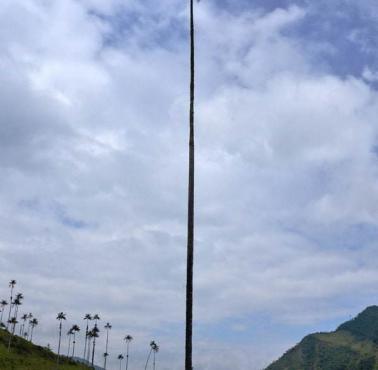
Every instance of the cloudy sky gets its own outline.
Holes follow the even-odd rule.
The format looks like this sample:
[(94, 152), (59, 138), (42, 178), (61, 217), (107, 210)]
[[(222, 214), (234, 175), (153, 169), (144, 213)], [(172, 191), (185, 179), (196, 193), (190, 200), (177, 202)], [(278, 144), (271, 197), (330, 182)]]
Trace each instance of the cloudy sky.
[[(197, 48), (197, 86), (196, 131), (197, 142), (194, 369), (199, 370), (260, 370), (311, 331), (329, 330), (378, 300), (378, 44), (378, 8), (374, 0), (281, 0), (204, 0), (196, 4)], [(131, 366), (143, 366), (151, 338), (161, 344), (158, 359), (160, 370), (180, 370), (183, 366), (185, 299), (188, 104), (188, 2), (175, 0), (1, 0), (0, 19), (0, 298), (8, 298), (7, 281), (15, 278), (26, 298), (20, 312), (31, 311), (41, 320), (34, 337), (39, 344), (57, 346), (56, 312), (63, 311), (69, 316), (65, 327), (77, 323), (84, 328), (83, 314), (97, 313), (112, 324), (110, 364), (117, 366), (116, 357), (123, 349), (122, 339), (127, 333), (133, 335)], [(104, 331), (98, 345), (98, 363), (102, 362)], [(82, 338), (77, 349), (82, 353)]]

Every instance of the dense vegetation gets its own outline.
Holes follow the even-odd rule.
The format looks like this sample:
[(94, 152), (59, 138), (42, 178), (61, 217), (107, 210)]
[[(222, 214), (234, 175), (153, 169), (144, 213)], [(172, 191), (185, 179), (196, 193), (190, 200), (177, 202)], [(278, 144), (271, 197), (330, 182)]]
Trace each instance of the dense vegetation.
[[(26, 340), (18, 336), (14, 337), (12, 348), (9, 353), (7, 348), (9, 333), (4, 330), (0, 330), (0, 370), (49, 370), (54, 369), (56, 365), (57, 357), (53, 352), (46, 348), (37, 346)], [(87, 366), (77, 364), (66, 359), (61, 359), (59, 370), (89, 370)]]
[(284, 354), (280, 359), (269, 366), (266, 370), (378, 370), (378, 306), (372, 306), (365, 310), (354, 319), (343, 324), (334, 332), (330, 333), (319, 333), (310, 335), (306, 337), (296, 346)]

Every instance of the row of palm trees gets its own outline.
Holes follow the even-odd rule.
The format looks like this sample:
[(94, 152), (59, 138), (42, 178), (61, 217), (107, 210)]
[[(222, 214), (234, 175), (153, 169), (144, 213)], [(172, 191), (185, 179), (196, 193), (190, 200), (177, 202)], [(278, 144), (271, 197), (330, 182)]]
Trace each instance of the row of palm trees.
[[(83, 359), (93, 367), (94, 367), (94, 362), (96, 346), (96, 340), (99, 336), (100, 331), (98, 327), (98, 321), (102, 320), (98, 314), (91, 315), (87, 313), (84, 317), (84, 321), (86, 321), (86, 325), (84, 347)], [(79, 326), (75, 324), (68, 330), (67, 335), (69, 339), (68, 345), (67, 358), (73, 359), (75, 354), (76, 334), (81, 331)], [(145, 370), (147, 370), (152, 354), (152, 365), (154, 370), (156, 367), (156, 355), (159, 350), (159, 347), (155, 341), (150, 341), (150, 348), (145, 366)], [(63, 323), (67, 318), (67, 315), (63, 312), (59, 312), (56, 318), (59, 322), (59, 335), (58, 348), (57, 365), (59, 366), (62, 335)], [(107, 360), (109, 356), (109, 333), (113, 327), (108, 321), (104, 327), (106, 333), (105, 352), (103, 353), (104, 361), (104, 369), (107, 370)], [(130, 345), (133, 339), (132, 335), (127, 335), (123, 338), (126, 344), (126, 364), (125, 369), (128, 370), (129, 361)], [(119, 354), (117, 357), (120, 363), (120, 370), (122, 367), (122, 362), (125, 358), (124, 354)], [(94, 321), (94, 326), (90, 329), (90, 321)], [(72, 353), (71, 350), (71, 342), (73, 336), (72, 347)]]
[[(24, 297), (22, 293), (18, 293), (14, 296), (14, 289), (17, 283), (15, 279), (9, 282), (10, 294), (9, 304), (7, 300), (0, 300), (0, 327), (9, 332), (8, 351), (10, 351), (11, 343), (16, 331), (16, 325), (19, 324), (18, 317), (19, 306), (22, 305)], [(86, 324), (83, 359), (94, 368), (94, 362), (96, 347), (96, 339), (99, 338), (100, 330), (97, 323), (101, 320), (98, 314), (87, 314), (83, 317)], [(34, 330), (38, 323), (37, 318), (33, 317), (32, 313), (22, 314), (20, 319), (19, 336), (32, 342)], [(73, 324), (67, 332), (68, 341), (67, 358), (75, 360), (76, 336), (81, 330), (77, 324)], [(58, 333), (57, 366), (59, 366), (61, 358), (61, 350), (63, 329), (64, 323), (67, 319), (67, 315), (63, 312), (59, 312), (56, 318), (59, 322)], [(128, 370), (130, 354), (130, 345), (133, 340), (132, 335), (125, 335), (124, 340), (126, 345), (125, 354), (119, 354), (117, 357), (120, 363), (120, 370), (122, 367), (122, 361), (126, 358), (125, 364), (125, 369)], [(149, 350), (145, 366), (145, 370), (147, 369), (152, 357), (152, 366), (154, 370), (156, 366), (156, 355), (160, 348), (155, 341), (151, 341)], [(106, 333), (105, 352), (103, 353), (104, 363), (104, 369), (107, 370), (107, 362), (109, 355), (109, 336), (112, 326), (108, 321), (104, 327)], [(7, 305), (9, 306), (8, 315), (8, 319), (5, 324), (3, 320)], [(94, 321), (93, 327), (89, 324)]]
[[(10, 351), (11, 347), (12, 340), (15, 334), (17, 324), (19, 323), (18, 319), (19, 307), (22, 304), (24, 297), (22, 293), (17, 293), (14, 297), (13, 295), (15, 287), (17, 283), (15, 279), (9, 282), (10, 294), (9, 304), (4, 298), (0, 302), (0, 328), (9, 331), (8, 349), (8, 353)], [(19, 335), (32, 342), (33, 338), (34, 329), (38, 324), (37, 318), (34, 318), (32, 313), (27, 313), (29, 314), (24, 314), (20, 319), (24, 321), (20, 326)], [(9, 306), (8, 314), (8, 318), (5, 324), (3, 320), (5, 310), (8, 305)]]

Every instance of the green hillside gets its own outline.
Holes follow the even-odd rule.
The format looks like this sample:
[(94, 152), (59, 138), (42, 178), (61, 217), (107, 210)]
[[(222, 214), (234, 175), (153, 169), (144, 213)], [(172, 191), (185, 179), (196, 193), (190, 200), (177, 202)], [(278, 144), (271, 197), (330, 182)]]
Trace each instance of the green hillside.
[(312, 334), (306, 337), (297, 345), (284, 354), (280, 359), (266, 368), (266, 370), (378, 370), (378, 306), (373, 306), (367, 308), (354, 319), (343, 324), (335, 331), (330, 333), (322, 333)]
[[(17, 336), (13, 338), (11, 350), (9, 353), (7, 349), (9, 335), (5, 330), (0, 330), (0, 370), (51, 370), (55, 369), (56, 359), (56, 355), (49, 350), (32, 344)], [(61, 359), (61, 364), (58, 370), (88, 370), (89, 368), (83, 365), (81, 365)]]

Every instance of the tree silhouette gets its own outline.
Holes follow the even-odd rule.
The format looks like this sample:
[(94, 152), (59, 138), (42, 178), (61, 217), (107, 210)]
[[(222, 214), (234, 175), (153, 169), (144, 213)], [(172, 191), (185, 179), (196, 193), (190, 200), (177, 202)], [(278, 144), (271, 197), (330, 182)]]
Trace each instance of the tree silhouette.
[(194, 110), (195, 88), (195, 43), (194, 20), (194, 1), (190, 0), (190, 103), (189, 126), (189, 170), (188, 193), (188, 208), (187, 241), (187, 271), (186, 294), (186, 327), (185, 350), (185, 370), (192, 370), (192, 339), (193, 317), (193, 276), (194, 254), (194, 185), (195, 163), (194, 125)]
[(126, 370), (128, 370), (129, 354), (129, 346), (131, 342), (133, 339), (134, 338), (130, 335), (126, 335), (124, 339), (126, 342), (127, 349), (126, 352)]
[(159, 347), (155, 342), (152, 348), (153, 354), (153, 370), (157, 369), (156, 368), (156, 353), (159, 351)]
[(93, 368), (94, 365), (94, 359), (96, 343), (96, 339), (97, 337), (98, 339), (100, 330), (98, 328), (96, 323), (95, 325), (91, 332), (91, 336), (93, 339), (92, 357), (91, 364)]
[(104, 328), (106, 329), (106, 349), (104, 355), (104, 369), (106, 370), (107, 361), (108, 353), (108, 344), (109, 336), (109, 332), (112, 328), (113, 327), (109, 324), (111, 323), (107, 323)]
[(9, 303), (5, 300), (2, 300), (0, 303), (1, 308), (1, 312), (0, 323), (3, 324), (3, 316), (5, 309), (5, 308), (8, 304)]
[(66, 320), (66, 314), (62, 312), (58, 313), (56, 320), (57, 319), (59, 322), (59, 340), (58, 347), (57, 362), (57, 366), (59, 366), (60, 354), (61, 341), (62, 327), (62, 321), (65, 320)]
[(21, 293), (17, 293), (15, 299), (14, 298), (13, 304), (15, 307), (15, 311), (14, 316), (16, 319), (17, 321), (18, 315), (19, 306), (22, 304), (22, 301), (24, 298), (23, 294)]
[(28, 315), (26, 314), (24, 314), (21, 318), (22, 321), (23, 319), (23, 323), (24, 324), (20, 325), (20, 331), (19, 333), (20, 337), (24, 332), (25, 326), (25, 324), (28, 319)]
[(93, 320), (92, 319), (92, 316), (90, 314), (86, 314), (84, 318), (85, 321), (86, 319), (86, 327), (85, 338), (84, 355), (84, 359), (88, 358), (87, 357), (86, 355), (87, 351), (87, 343), (89, 338), (88, 333), (89, 325), (89, 321)]
[(30, 324), (32, 317), (33, 319), (33, 314), (31, 313), (30, 312), (27, 316), (29, 320), (28, 325), (27, 334), (27, 338), (29, 338), (30, 328), (31, 325)]
[(32, 343), (33, 337), (34, 328), (39, 324), (37, 319), (35, 318), (33, 318), (30, 323), (31, 327), (30, 343), (31, 341)]
[(10, 351), (11, 343), (12, 339), (14, 335), (15, 329), (15, 327), (18, 322), (16, 318), (14, 317), (10, 319), (8, 323), (10, 324), (11, 328), (11, 332), (9, 336), (8, 347), (8, 352)]
[(121, 370), (122, 368), (122, 361), (124, 358), (125, 357), (121, 354), (119, 355), (118, 356), (118, 360), (120, 361), (120, 365), (119, 369)]
[(71, 357), (73, 358), (75, 353), (76, 337), (76, 332), (77, 334), (80, 330), (80, 328), (77, 324), (73, 325), (71, 329), (73, 333), (73, 344), (72, 355)]
[(69, 339), (68, 349), (67, 352), (67, 357), (69, 357), (69, 355), (71, 347), (71, 341), (73, 334), (72, 328), (70, 328), (67, 333), (67, 335)]
[(11, 288), (10, 295), (9, 306), (9, 310), (7, 324), (7, 328), (8, 330), (9, 326), (11, 318), (12, 305), (13, 299), (13, 293), (14, 287), (16, 284), (16, 280), (11, 280), (9, 283), (9, 287)]
[(145, 370), (147, 370), (148, 365), (152, 352), (154, 353), (154, 362), (155, 360), (155, 355), (159, 348), (155, 341), (151, 341), (150, 344), (150, 349), (145, 366)]

